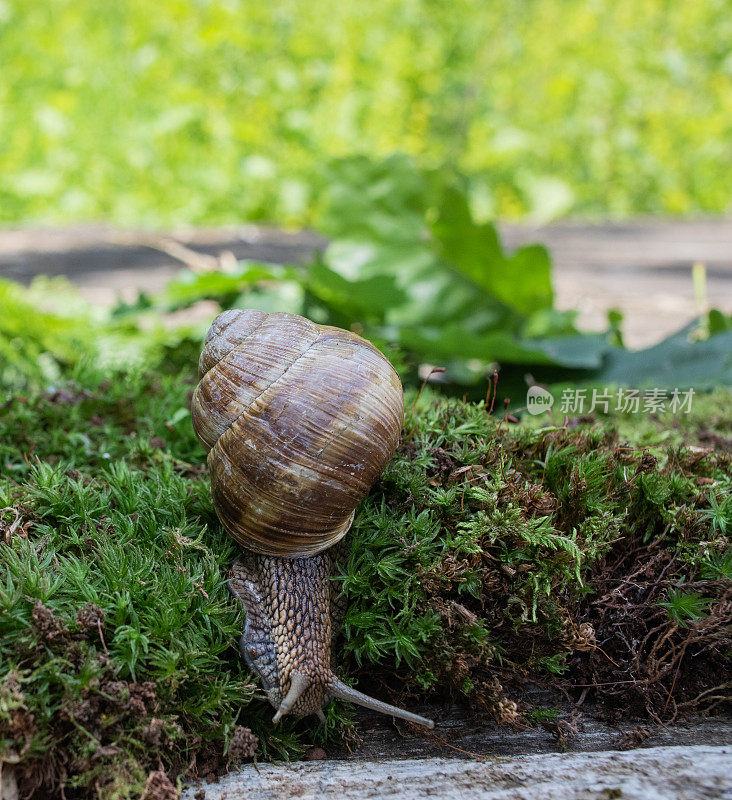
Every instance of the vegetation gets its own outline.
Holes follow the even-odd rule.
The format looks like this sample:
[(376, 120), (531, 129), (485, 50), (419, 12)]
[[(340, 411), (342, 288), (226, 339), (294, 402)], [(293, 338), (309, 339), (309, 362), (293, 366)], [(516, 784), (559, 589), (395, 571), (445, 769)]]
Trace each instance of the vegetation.
[[(409, 393), (403, 443), (378, 485), (359, 510), (350, 538), (351, 552), (335, 580), (348, 599), (339, 670), (404, 702), (404, 694), (457, 699), (504, 722), (551, 726), (556, 720), (522, 699), (521, 688), (527, 680), (565, 686), (593, 684), (592, 697), (612, 713), (666, 719), (715, 706), (729, 642), (723, 624), (728, 607), (731, 552), (729, 548), (729, 392), (696, 398), (691, 414), (630, 418), (612, 414), (548, 425), (546, 416), (514, 424), (478, 405)], [(186, 404), (195, 380), (193, 349), (184, 344), (167, 352), (153, 371), (128, 370), (113, 377), (90, 368), (44, 392), (16, 393), (0, 410), (0, 744), (29, 797), (138, 798), (144, 787), (185, 775), (215, 773), (255, 752), (262, 758), (293, 756), (309, 743), (333, 743), (346, 734), (351, 709), (331, 705), (324, 729), (309, 719), (271, 726), (271, 710), (236, 651), (242, 613), (224, 587), (234, 550), (212, 511), (203, 454), (192, 433)]]
[(396, 152), (406, 152), (427, 168), (445, 167), (468, 175), (470, 200), (479, 218), (529, 216), (542, 220), (562, 215), (717, 214), (730, 208), (731, 79), (729, 7), (725, 0), (673, 3), (656, 0), (598, 1), (513, 0), (490, 4), (470, 0), (363, 3), (322, 0), (317, 6), (289, 0), (275, 4), (162, 0), (150, 6), (128, 0), (102, 6), (92, 0), (4, 0), (0, 6), (0, 57), (4, 77), (0, 91), (0, 223), (101, 219), (124, 225), (154, 226), (264, 219), (287, 225), (319, 223), (323, 190), (332, 183), (330, 164), (343, 156), (361, 154), (377, 161)]
[(40, 280), (28, 291), (0, 279), (0, 389), (20, 390), (29, 385), (43, 386), (85, 363), (121, 368), (157, 362), (163, 349), (185, 342), (196, 347), (206, 328), (177, 325), (169, 316), (207, 300), (221, 308), (242, 307), (302, 314), (318, 322), (351, 329), (371, 339), (390, 356), (406, 385), (419, 386), (430, 365), (440, 366), (439, 382), (443, 392), (480, 399), (498, 369), (503, 397), (514, 397), (514, 406), (523, 405), (528, 373), (536, 383), (609, 384), (700, 390), (732, 383), (732, 318), (716, 309), (659, 345), (637, 354), (623, 348), (621, 313), (610, 312), (606, 333), (584, 333), (575, 326), (576, 313), (554, 309), (550, 257), (542, 245), (525, 246), (510, 254), (503, 249), (494, 224), (478, 222), (471, 212), (465, 183), (441, 171), (419, 170), (409, 158), (394, 156), (376, 165), (364, 158), (344, 159), (323, 203), (322, 225), (331, 242), (308, 263), (295, 266), (244, 261), (203, 268), (194, 258), (157, 297), (141, 295), (133, 305), (121, 304), (110, 313), (88, 306), (64, 283)]
[[(204, 456), (190, 425), (189, 404), (203, 329), (174, 319), (201, 302), (293, 312), (362, 333), (390, 355), (407, 387), (407, 414), (401, 447), (358, 512), (335, 583), (347, 600), (338, 672), (399, 703), (455, 701), (506, 724), (543, 725), (562, 741), (572, 730), (559, 709), (533, 708), (523, 689), (536, 683), (594, 703), (606, 716), (662, 721), (715, 709), (726, 699), (732, 576), (729, 411), (732, 382), (732, 319), (715, 309), (657, 347), (635, 354), (623, 348), (621, 314), (611, 312), (606, 333), (588, 335), (553, 305), (550, 258), (540, 245), (505, 253), (491, 218), (724, 212), (730, 205), (730, 16), (723, 0), (670, 5), (660, 0), (457, 2), (273, 4), (218, 3), (0, 0), (0, 171), (0, 224), (96, 219), (143, 226), (271, 220), (281, 225), (315, 224), (331, 241), (305, 265), (242, 263), (184, 269), (161, 293), (109, 311), (88, 306), (64, 281), (38, 280), (28, 289), (0, 279), (0, 764), (11, 764), (27, 798), (130, 800), (174, 797), (184, 778), (217, 774), (245, 758), (289, 758), (311, 745), (348, 743), (353, 709), (332, 703), (325, 724), (288, 718), (275, 728), (264, 695), (236, 651), (243, 613), (225, 588), (234, 549), (212, 509)], [(691, 410), (629, 415), (617, 410), (516, 419), (528, 382), (553, 386), (695, 388)], [(419, 388), (434, 364), (441, 382)]]

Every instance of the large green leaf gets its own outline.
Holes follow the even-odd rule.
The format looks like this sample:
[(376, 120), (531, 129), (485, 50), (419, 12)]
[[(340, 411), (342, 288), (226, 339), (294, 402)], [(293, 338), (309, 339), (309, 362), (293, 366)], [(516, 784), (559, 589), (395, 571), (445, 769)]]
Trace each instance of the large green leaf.
[(581, 334), (551, 338), (528, 340), (532, 342), (533, 346), (545, 354), (554, 364), (577, 369), (597, 369), (603, 364), (603, 354), (609, 351), (608, 336), (599, 332), (598, 334)]
[(395, 154), (383, 160), (373, 160), (365, 156), (356, 156), (342, 159), (333, 163), (328, 171), (329, 185), (326, 194), (326, 205), (322, 215), (321, 228), (329, 237), (356, 239), (373, 242), (417, 242), (425, 231), (425, 215), (428, 203), (428, 183), (424, 171), (417, 169), (411, 158), (401, 154)]
[(581, 335), (555, 339), (533, 340), (523, 340), (507, 331), (496, 330), (478, 334), (472, 333), (459, 324), (454, 323), (437, 328), (403, 328), (400, 335), (400, 342), (421, 355), (425, 361), (438, 364), (442, 361), (465, 360), (477, 359), (488, 364), (492, 362), (557, 366), (566, 366), (579, 369), (590, 369), (599, 367), (602, 362), (602, 355), (608, 348), (604, 335), (599, 334)]
[(606, 356), (604, 367), (593, 377), (593, 381), (618, 384), (636, 387), (650, 386), (667, 389), (682, 388), (708, 389), (717, 386), (732, 385), (732, 329), (722, 332), (701, 341), (690, 340), (690, 333), (698, 327), (698, 323), (693, 323), (655, 346), (645, 350), (633, 352), (615, 348)]
[(451, 265), (490, 295), (521, 315), (527, 315), (540, 309), (552, 307), (551, 266), (549, 255), (543, 246), (535, 245), (519, 249), (512, 256), (506, 256), (501, 247), (495, 227), (491, 223), (477, 224), (472, 218), (466, 196), (456, 188), (452, 187), (445, 190), (438, 216), (432, 226), (432, 232), (440, 255), (447, 264)]
[(362, 322), (374, 317), (381, 320), (389, 309), (402, 305), (407, 301), (407, 295), (399, 288), (393, 275), (377, 275), (357, 280), (350, 281), (331, 269), (320, 260), (316, 260), (310, 267), (305, 283), (309, 291), (330, 308), (342, 314)]

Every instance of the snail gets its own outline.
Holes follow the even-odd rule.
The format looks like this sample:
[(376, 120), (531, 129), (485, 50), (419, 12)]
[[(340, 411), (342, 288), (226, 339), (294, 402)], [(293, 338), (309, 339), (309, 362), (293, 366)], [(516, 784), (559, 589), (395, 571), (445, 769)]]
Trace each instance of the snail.
[(229, 589), (244, 605), (245, 623), (239, 649), (247, 664), (257, 675), (275, 711), (274, 723), (289, 713), (302, 717), (315, 713), (324, 722), (323, 705), (335, 697), (431, 728), (432, 721), (367, 696), (343, 683), (332, 671), (331, 642), (343, 609), (328, 577), (343, 550), (342, 540), (352, 524), (356, 507), (378, 478), (397, 447), (404, 418), (401, 380), (387, 358), (369, 342), (346, 330), (316, 324), (300, 316), (251, 310), (229, 310), (217, 315), (209, 329), (199, 363), (199, 382), (192, 397), (191, 415), (196, 436), (207, 451), (213, 504), (223, 526), (242, 550), (230, 574)]

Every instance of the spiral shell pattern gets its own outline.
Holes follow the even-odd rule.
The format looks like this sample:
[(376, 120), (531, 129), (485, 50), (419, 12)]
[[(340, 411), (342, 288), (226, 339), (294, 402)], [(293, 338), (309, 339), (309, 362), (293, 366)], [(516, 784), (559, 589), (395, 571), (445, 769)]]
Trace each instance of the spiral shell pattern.
[(383, 354), (365, 340), (345, 330), (318, 325), (302, 317), (281, 313), (270, 314), (254, 310), (229, 310), (217, 316), (209, 330), (199, 364), (199, 382), (192, 400), (192, 420), (196, 436), (207, 451), (214, 506), (224, 526), (236, 541), (255, 553), (288, 557), (310, 556), (331, 546), (348, 532), (357, 503), (364, 497), (383, 470), (398, 444), (403, 420), (402, 385), (393, 367)]

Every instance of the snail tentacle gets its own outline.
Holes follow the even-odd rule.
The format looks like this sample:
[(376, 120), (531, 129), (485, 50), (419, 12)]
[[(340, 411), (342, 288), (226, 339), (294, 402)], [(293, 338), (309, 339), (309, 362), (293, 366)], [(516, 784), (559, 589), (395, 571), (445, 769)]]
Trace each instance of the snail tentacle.
[(276, 713), (273, 719), (274, 724), (278, 723), (282, 716), (287, 714), (307, 689), (311, 681), (307, 676), (296, 670), (291, 673), (291, 684), (286, 696), (282, 700)]
[(430, 729), (434, 728), (434, 721), (391, 705), (371, 697), (353, 688), (348, 686), (335, 677), (327, 688), (329, 694), (333, 697), (353, 703), (369, 709), (401, 719)]

